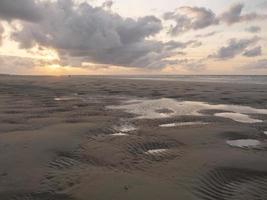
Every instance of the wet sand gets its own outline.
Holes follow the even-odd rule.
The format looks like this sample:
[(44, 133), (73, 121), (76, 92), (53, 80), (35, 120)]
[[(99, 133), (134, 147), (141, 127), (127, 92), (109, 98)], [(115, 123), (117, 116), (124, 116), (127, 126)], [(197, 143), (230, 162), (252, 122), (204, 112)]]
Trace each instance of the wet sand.
[[(111, 77), (93, 77), (89, 76), (57, 77), (0, 76), (0, 200), (135, 200), (164, 200), (219, 200), (267, 200), (267, 116), (264, 111), (267, 107), (267, 85), (249, 84), (216, 83), (122, 79)], [(197, 114), (186, 108), (181, 114), (180, 109), (185, 101), (195, 102)], [(159, 106), (154, 102), (161, 102), (163, 98), (167, 106)], [(150, 111), (149, 115), (142, 116), (142, 110)], [(200, 103), (204, 103), (204, 108), (199, 109)], [(237, 108), (228, 105), (243, 106)], [(244, 107), (251, 109), (244, 111)]]

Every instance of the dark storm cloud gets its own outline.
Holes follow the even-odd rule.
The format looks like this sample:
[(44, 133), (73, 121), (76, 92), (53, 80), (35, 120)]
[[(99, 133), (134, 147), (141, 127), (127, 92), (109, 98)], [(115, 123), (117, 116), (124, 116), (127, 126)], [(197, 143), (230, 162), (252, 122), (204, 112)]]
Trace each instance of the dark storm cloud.
[(243, 54), (244, 56), (249, 57), (254, 57), (262, 55), (262, 48), (260, 46), (256, 46), (258, 47), (255, 47), (251, 49), (246, 50)]
[[(228, 59), (233, 58), (238, 55), (244, 52), (248, 48), (252, 45), (256, 44), (260, 39), (259, 37), (252, 37), (254, 38), (244, 39), (239, 39), (241, 40), (235, 39), (231, 39), (226, 46), (222, 47), (214, 54), (209, 56), (211, 58), (224, 59)], [(252, 54), (255, 49), (253, 49), (249, 52), (248, 50), (247, 54)], [(256, 51), (258, 51), (257, 48)]]
[(261, 27), (257, 26), (251, 26), (245, 29), (247, 32), (253, 33), (257, 33), (261, 31)]
[(225, 12), (220, 16), (220, 20), (228, 24), (229, 25), (236, 23), (247, 21), (259, 20), (266, 19), (267, 19), (267, 15), (258, 14), (254, 12), (253, 13), (243, 14), (242, 13), (244, 6), (243, 4), (234, 4), (229, 10)]
[(212, 25), (218, 24), (218, 19), (217, 21), (216, 16), (211, 10), (201, 7), (180, 7), (180, 8), (175, 11), (176, 12), (171, 12), (165, 13), (163, 18), (166, 20), (171, 20), (175, 22), (175, 25), (170, 28), (169, 33), (172, 35), (176, 35), (192, 30), (196, 30), (205, 28)]
[(13, 33), (12, 38), (18, 42), (21, 48), (30, 48), (37, 44), (37, 45), (50, 48), (57, 50), (61, 58), (61, 62), (67, 64), (73, 60), (77, 64), (80, 62), (90, 62), (102, 64), (123, 66), (130, 67), (153, 67), (157, 68), (164, 67), (162, 63), (167, 64), (171, 62), (166, 59), (176, 54), (176, 49), (180, 50), (189, 46), (194, 48), (202, 44), (196, 41), (191, 41), (183, 43), (174, 41), (164, 42), (150, 39), (160, 32), (163, 28), (161, 20), (153, 16), (147, 16), (136, 19), (128, 18), (124, 18), (102, 7), (92, 7), (89, 3), (75, 4), (70, 0), (60, 0), (55, 2), (48, 2), (44, 3), (45, 8), (42, 12), (45, 17), (39, 23), (32, 23), (22, 22), (22, 30)]
[(4, 20), (8, 20), (8, 21), (16, 19), (28, 21), (32, 22), (36, 22), (42, 19), (42, 11), (40, 6), (42, 5), (39, 1), (29, 0), (0, 0), (0, 18)]

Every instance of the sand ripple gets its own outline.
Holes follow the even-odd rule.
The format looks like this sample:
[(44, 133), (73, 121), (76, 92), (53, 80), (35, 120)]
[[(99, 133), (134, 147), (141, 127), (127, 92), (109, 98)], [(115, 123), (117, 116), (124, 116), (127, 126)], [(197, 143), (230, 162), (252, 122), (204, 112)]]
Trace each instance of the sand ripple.
[(267, 199), (267, 172), (256, 171), (250, 170), (241, 169), (223, 168), (218, 168), (211, 171), (199, 179), (196, 184), (195, 193), (196, 196), (202, 199), (209, 200), (245, 200), (243, 199), (252, 200), (263, 200)]
[(136, 156), (146, 160), (156, 161), (160, 161), (167, 160), (181, 156), (184, 152), (179, 148), (183, 145), (181, 144), (180, 144), (175, 141), (160, 141), (155, 140), (151, 141), (143, 142), (138, 142), (129, 144), (128, 149), (129, 152)]

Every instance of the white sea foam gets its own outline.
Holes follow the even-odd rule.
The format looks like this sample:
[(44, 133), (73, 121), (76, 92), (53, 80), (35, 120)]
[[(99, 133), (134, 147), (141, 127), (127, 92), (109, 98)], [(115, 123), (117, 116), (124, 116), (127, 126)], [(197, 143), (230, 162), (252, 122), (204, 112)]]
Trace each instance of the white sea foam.
[(264, 131), (264, 134), (267, 135), (267, 131)]
[(165, 128), (173, 127), (186, 126), (202, 125), (204, 125), (209, 124), (209, 123), (198, 121), (196, 122), (183, 122), (177, 123), (163, 124), (159, 125), (160, 127)]
[(257, 140), (251, 139), (242, 139), (240, 140), (229, 140), (228, 139), (227, 144), (234, 147), (247, 148), (252, 147), (256, 147), (262, 144), (261, 143), (261, 142)]
[(237, 113), (216, 113), (215, 116), (231, 119), (238, 122), (245, 123), (259, 123), (264, 121), (261, 120), (252, 118), (249, 116), (245, 114)]
[[(258, 109), (247, 106), (231, 105), (222, 104), (212, 105), (204, 102), (190, 101), (177, 101), (173, 99), (163, 98), (162, 99), (148, 100), (147, 99), (141, 100), (131, 100), (129, 105), (129, 101), (125, 101), (122, 105), (110, 106), (106, 108), (113, 109), (120, 109), (126, 112), (137, 115), (137, 118), (142, 119), (152, 119), (167, 118), (177, 116), (184, 116), (189, 115), (198, 116), (205, 115), (199, 112), (205, 110), (218, 110), (231, 112), (239, 114), (267, 114), (267, 109)], [(163, 110), (166, 109), (173, 112), (163, 113), (158, 112), (158, 110)], [(233, 117), (229, 118), (231, 117), (223, 116), (228, 118), (233, 119)], [(237, 115), (236, 115), (234, 119), (237, 119)]]

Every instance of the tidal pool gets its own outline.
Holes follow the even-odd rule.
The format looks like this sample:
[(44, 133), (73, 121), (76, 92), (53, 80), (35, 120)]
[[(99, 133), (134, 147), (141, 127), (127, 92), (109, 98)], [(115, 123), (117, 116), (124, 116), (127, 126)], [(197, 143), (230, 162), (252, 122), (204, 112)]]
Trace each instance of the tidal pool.
[[(189, 116), (187, 115), (196, 116), (205, 116), (199, 111), (208, 110), (215, 110), (224, 111), (228, 113), (223, 115), (219, 117), (228, 118), (237, 121), (237, 120), (242, 121), (245, 123), (251, 123), (260, 122), (260, 120), (254, 119), (249, 117), (249, 114), (260, 114), (267, 115), (267, 109), (257, 109), (252, 107), (246, 106), (235, 105), (217, 104), (210, 104), (205, 102), (191, 101), (178, 101), (173, 99), (165, 98), (155, 99), (152, 100), (148, 99), (138, 100), (134, 100), (126, 101), (122, 102), (122, 105), (108, 106), (107, 109), (117, 109), (125, 111), (125, 112), (137, 115), (136, 119), (153, 119), (168, 118), (176, 116)], [(168, 110), (168, 112), (158, 112), (162, 110)], [(219, 116), (219, 113), (215, 113), (214, 116)], [(234, 114), (228, 114), (229, 112)]]
[(144, 153), (147, 154), (158, 154), (163, 153), (169, 150), (167, 149), (152, 149), (154, 150), (149, 150)]
[(172, 127), (187, 126), (202, 125), (210, 124), (208, 123), (199, 121), (195, 122), (183, 122), (177, 123), (163, 124), (159, 125), (159, 127), (166, 128)]
[(239, 113), (232, 113), (228, 112), (230, 113), (216, 113), (215, 116), (220, 117), (231, 119), (238, 122), (243, 123), (260, 123), (264, 121), (261, 120), (252, 118), (248, 115)]
[(129, 136), (129, 134), (123, 133), (115, 133), (110, 135), (114, 136)]
[(78, 99), (75, 97), (67, 96), (63, 96), (61, 97), (57, 97), (53, 99), (56, 101), (68, 101), (74, 100)]
[(228, 140), (226, 143), (231, 146), (236, 147), (243, 148), (256, 147), (262, 144), (261, 143), (261, 142), (257, 140), (251, 139), (242, 139), (238, 140)]
[(120, 132), (125, 132), (123, 133), (127, 132), (130, 132), (135, 131), (138, 129), (132, 125), (130, 125), (124, 124), (126, 125), (116, 126), (115, 125), (114, 129)]
[(117, 132), (113, 134), (110, 135), (114, 136), (129, 136), (129, 134), (127, 133), (135, 131), (138, 129), (132, 125), (128, 124), (123, 124), (125, 125), (115, 126), (114, 125), (114, 130), (118, 131)]

